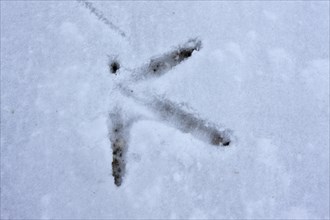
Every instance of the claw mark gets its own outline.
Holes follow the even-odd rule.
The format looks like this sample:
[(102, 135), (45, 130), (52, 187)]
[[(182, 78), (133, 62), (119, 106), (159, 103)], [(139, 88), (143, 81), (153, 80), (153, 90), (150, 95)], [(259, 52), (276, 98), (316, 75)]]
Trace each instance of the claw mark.
[(197, 39), (191, 39), (182, 45), (178, 48), (174, 50), (157, 57), (152, 58), (148, 64), (137, 70), (133, 76), (132, 75), (133, 81), (138, 81), (148, 79), (154, 77), (159, 77), (166, 73), (179, 64), (183, 61), (191, 57), (194, 51), (199, 51), (201, 48), (201, 41)]
[(110, 72), (113, 74), (117, 74), (115, 73), (119, 70), (120, 66), (119, 62), (115, 60), (113, 61), (110, 63), (109, 62), (109, 66)]
[(106, 25), (112, 30), (113, 30), (123, 37), (126, 38), (126, 35), (124, 31), (122, 30), (117, 26), (107, 19), (102, 12), (94, 7), (93, 4), (85, 0), (77, 0), (78, 3), (80, 3), (86, 8), (93, 14), (101, 21)]

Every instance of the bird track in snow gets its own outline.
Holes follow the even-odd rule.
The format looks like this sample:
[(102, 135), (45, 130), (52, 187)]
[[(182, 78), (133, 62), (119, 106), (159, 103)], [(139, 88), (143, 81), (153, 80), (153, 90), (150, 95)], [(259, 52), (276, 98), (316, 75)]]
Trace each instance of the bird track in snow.
[[(173, 68), (193, 55), (194, 51), (199, 51), (201, 48), (201, 41), (197, 39), (189, 39), (186, 43), (171, 51), (155, 57), (151, 58), (149, 62), (145, 65), (132, 71), (132, 74), (125, 80), (117, 84), (117, 88), (123, 95), (132, 100), (137, 104), (143, 106), (155, 114), (154, 119), (173, 127), (185, 133), (189, 133), (196, 138), (208, 144), (219, 146), (229, 146), (232, 141), (232, 134), (231, 130), (221, 128), (213, 123), (203, 119), (197, 115), (185, 110), (178, 104), (160, 96), (134, 92), (129, 86), (138, 82), (147, 80), (153, 78), (158, 78), (168, 72)], [(129, 130), (134, 121), (131, 120), (127, 121), (123, 118), (118, 107), (115, 107), (110, 114), (110, 140), (112, 144), (113, 154), (113, 160), (112, 165), (114, 181), (117, 186), (121, 186), (125, 172), (125, 155), (129, 142)]]
[[(139, 68), (132, 70), (129, 79), (118, 84), (116, 88), (127, 97), (134, 100), (138, 104), (142, 105), (152, 111), (155, 115), (155, 119), (171, 126), (183, 132), (192, 134), (195, 137), (209, 144), (224, 146), (228, 146), (231, 142), (231, 131), (227, 129), (219, 129), (219, 127), (212, 123), (200, 118), (195, 114), (189, 112), (182, 109), (181, 106), (165, 98), (165, 99), (158, 96), (154, 96), (138, 94), (133, 94), (133, 90), (129, 88), (130, 84), (135, 84), (139, 82), (154, 78), (158, 78), (168, 72), (173, 68), (192, 56), (194, 52), (201, 50), (201, 41), (196, 38), (190, 40), (173, 50), (155, 57), (152, 57), (148, 63)], [(109, 115), (109, 134), (113, 153), (112, 170), (115, 185), (121, 186), (125, 172), (126, 164), (125, 159), (128, 146), (130, 129), (134, 121), (130, 119), (128, 120), (123, 117), (121, 108), (115, 106)], [(85, 0), (77, 0), (77, 2), (87, 9), (109, 28), (117, 33), (123, 38), (127, 38), (126, 33), (105, 17), (102, 11), (94, 7), (92, 3)], [(119, 62), (115, 59), (108, 63), (109, 71), (116, 76), (117, 72), (121, 66)]]

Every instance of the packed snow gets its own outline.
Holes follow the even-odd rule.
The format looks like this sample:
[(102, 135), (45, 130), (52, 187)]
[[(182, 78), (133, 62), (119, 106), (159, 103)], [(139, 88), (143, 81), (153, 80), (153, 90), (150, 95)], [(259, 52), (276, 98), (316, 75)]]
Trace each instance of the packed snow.
[[(123, 218), (182, 219), (329, 219), (329, 1), (192, 1), (150, 1), (1, 1), (1, 219), (119, 219)], [(113, 177), (112, 116), (114, 109), (120, 112), (123, 121), (132, 121), (125, 131), (125, 153), (117, 169), (126, 169), (117, 185)], [(221, 146), (222, 136), (218, 142), (208, 142), (208, 122), (222, 131), (229, 131), (230, 146)], [(159, 75), (132, 80), (135, 76), (146, 75), (151, 62), (165, 61)], [(155, 105), (158, 101), (180, 109), (164, 113)], [(190, 48), (174, 58), (168, 58), (184, 46)], [(191, 128), (185, 113), (195, 120)], [(200, 42), (200, 46), (192, 47), (185, 42)], [(181, 116), (179, 121), (174, 114)]]

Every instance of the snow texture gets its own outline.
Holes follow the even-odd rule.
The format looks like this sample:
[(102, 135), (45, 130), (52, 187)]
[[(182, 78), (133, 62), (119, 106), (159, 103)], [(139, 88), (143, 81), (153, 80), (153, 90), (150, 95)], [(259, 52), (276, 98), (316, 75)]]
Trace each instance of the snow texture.
[[(136, 2), (126, 1), (1, 1), (1, 219), (104, 219), (137, 218), (170, 219), (329, 219), (329, 2), (313, 1), (192, 1)], [(230, 140), (229, 146), (221, 147), (226, 139)], [(214, 139), (214, 131), (221, 132)]]

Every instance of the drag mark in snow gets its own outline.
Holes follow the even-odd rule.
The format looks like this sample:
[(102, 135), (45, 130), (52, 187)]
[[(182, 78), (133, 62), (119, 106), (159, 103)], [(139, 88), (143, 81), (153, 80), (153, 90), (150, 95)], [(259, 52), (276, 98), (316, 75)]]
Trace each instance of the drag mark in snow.
[(116, 32), (121, 36), (125, 38), (126, 38), (126, 35), (124, 31), (122, 30), (117, 26), (107, 19), (101, 11), (94, 7), (92, 3), (85, 0), (77, 0), (77, 2), (84, 6), (87, 9), (93, 14), (101, 21), (106, 25), (112, 30)]

